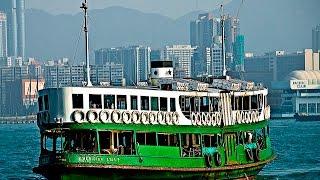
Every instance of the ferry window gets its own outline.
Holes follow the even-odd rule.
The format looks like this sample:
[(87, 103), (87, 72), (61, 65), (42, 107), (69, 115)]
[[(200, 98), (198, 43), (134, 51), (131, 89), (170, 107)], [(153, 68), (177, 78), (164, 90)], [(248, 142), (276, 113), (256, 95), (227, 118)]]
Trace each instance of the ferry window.
[(117, 95), (117, 109), (127, 109), (126, 96), (127, 95)]
[(160, 111), (167, 111), (167, 98), (161, 97), (160, 98)]
[(77, 131), (69, 132), (66, 137), (66, 141), (64, 146), (66, 150), (73, 152), (97, 152), (96, 131), (91, 131), (85, 130), (83, 131)]
[(181, 153), (183, 157), (198, 157), (202, 155), (201, 151), (200, 140), (200, 134), (181, 134), (181, 139), (182, 151)]
[(100, 150), (102, 154), (110, 154), (112, 153), (111, 144), (111, 132), (109, 131), (103, 131), (99, 132), (99, 138)]
[(104, 95), (104, 108), (107, 109), (115, 109), (115, 95)]
[(170, 98), (170, 111), (172, 112), (176, 111), (176, 103), (175, 98)]
[(62, 153), (63, 149), (63, 145), (65, 141), (65, 138), (62, 136), (58, 136), (56, 140), (56, 152), (58, 153)]
[(149, 133), (141, 132), (137, 132), (136, 135), (136, 139), (137, 143), (139, 143), (141, 145), (156, 145), (156, 133)]
[(217, 147), (219, 143), (218, 139), (218, 135), (204, 135), (203, 138), (203, 143), (205, 147)]
[(213, 97), (209, 98), (212, 100), (210, 100), (211, 106), (210, 104), (212, 112), (214, 112), (219, 111), (219, 107), (218, 102), (219, 104), (219, 99), (215, 97)]
[(42, 96), (38, 97), (38, 105), (39, 111), (42, 111), (43, 109), (43, 105)]
[(179, 143), (177, 134), (172, 134), (158, 133), (158, 145), (161, 146), (179, 146)]
[(102, 108), (102, 104), (101, 95), (97, 95), (89, 94), (89, 107), (92, 109), (100, 109)]
[(233, 96), (232, 101), (232, 110), (239, 110), (239, 97), (237, 96)]
[(257, 95), (253, 95), (252, 97), (251, 95), (251, 109), (258, 109), (258, 99)]
[(243, 99), (243, 110), (249, 110), (249, 105), (250, 101), (249, 100), (249, 96), (244, 96)]
[(131, 96), (131, 110), (138, 110), (138, 107), (137, 96)]
[(316, 113), (316, 103), (309, 103), (308, 106), (308, 113)]
[(141, 96), (141, 110), (149, 110), (149, 97), (147, 96)]
[(47, 94), (46, 96), (45, 94), (44, 99), (45, 110), (49, 110), (49, 99)]
[(159, 111), (158, 98), (159, 97), (151, 97), (151, 110), (154, 111)]
[(302, 113), (307, 113), (307, 104), (299, 104), (299, 112)]
[(200, 111), (203, 112), (209, 112), (209, 98), (207, 97), (201, 97), (200, 100)]
[(133, 136), (133, 132), (129, 131), (127, 132), (120, 132), (118, 135), (118, 143), (119, 141), (117, 148), (119, 152), (118, 153), (118, 154), (123, 155), (129, 155), (133, 154), (134, 149)]
[(83, 107), (83, 94), (72, 94), (72, 98), (73, 108), (75, 108), (82, 109)]

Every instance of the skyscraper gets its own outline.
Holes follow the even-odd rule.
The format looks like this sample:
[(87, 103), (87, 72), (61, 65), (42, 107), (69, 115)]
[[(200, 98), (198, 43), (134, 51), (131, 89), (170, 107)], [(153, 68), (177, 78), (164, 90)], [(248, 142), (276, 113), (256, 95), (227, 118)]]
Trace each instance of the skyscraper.
[(25, 7), (25, 0), (1, 0), (0, 12), (1, 11), (3, 11), (7, 16), (7, 37), (8, 41), (7, 42), (8, 56), (21, 57), (25, 58), (25, 17), (24, 13)]
[(312, 48), (314, 52), (319, 51), (320, 51), (320, 24), (316, 26), (312, 31)]
[(191, 45), (175, 45), (171, 46), (166, 46), (164, 50), (164, 59), (166, 60), (170, 60), (173, 62), (174, 66), (175, 73), (178, 72), (180, 72), (177, 74), (180, 74), (178, 78), (187, 78), (191, 77), (191, 65), (193, 56), (195, 49), (194, 47), (191, 47)]
[(95, 51), (95, 59), (96, 65), (103, 65), (107, 63), (120, 63), (124, 65), (124, 74), (126, 81), (127, 84), (131, 85), (136, 84), (141, 81), (146, 81), (150, 72), (150, 57), (151, 49), (150, 47), (140, 46), (129, 46), (131, 47), (108, 48), (100, 49)]
[(226, 53), (233, 53), (233, 43), (235, 43), (236, 37), (239, 35), (240, 31), (240, 23), (239, 19), (228, 15), (226, 18), (225, 23), (225, 47)]
[(6, 57), (7, 55), (7, 21), (6, 14), (2, 12), (0, 12), (0, 58)]
[(233, 69), (236, 71), (241, 72), (239, 71), (244, 71), (244, 60), (245, 56), (244, 47), (244, 36), (242, 35), (237, 35), (236, 38), (235, 42), (233, 46), (233, 57), (234, 55), (233, 64)]

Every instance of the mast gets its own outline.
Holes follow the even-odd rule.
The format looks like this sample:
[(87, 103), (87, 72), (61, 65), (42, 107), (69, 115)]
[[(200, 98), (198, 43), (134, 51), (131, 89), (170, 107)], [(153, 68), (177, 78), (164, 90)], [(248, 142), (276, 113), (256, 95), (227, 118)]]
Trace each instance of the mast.
[(90, 80), (90, 72), (89, 55), (89, 43), (88, 26), (88, 13), (87, 11), (88, 7), (87, 0), (83, 0), (85, 1), (83, 2), (81, 7), (79, 8), (83, 9), (84, 13), (84, 28), (85, 38), (86, 54), (86, 66), (87, 74), (86, 72), (87, 77), (87, 81), (86, 86), (92, 86), (92, 84)]
[(221, 33), (222, 39), (222, 51), (223, 67), (223, 77), (226, 77), (227, 75), (226, 64), (225, 49), (225, 43), (224, 45), (225, 37), (224, 25), (225, 17), (224, 12), (223, 5), (221, 5), (221, 29), (222, 33), (221, 31), (222, 35)]

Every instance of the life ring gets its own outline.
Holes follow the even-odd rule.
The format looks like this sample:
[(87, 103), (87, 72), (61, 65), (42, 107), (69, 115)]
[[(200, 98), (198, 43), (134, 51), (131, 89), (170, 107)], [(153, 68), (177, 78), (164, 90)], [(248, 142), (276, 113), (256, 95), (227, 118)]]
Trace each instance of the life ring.
[(122, 119), (125, 124), (130, 124), (131, 122), (131, 117), (132, 119), (130, 112), (126, 111), (125, 110), (122, 114)]
[(203, 125), (201, 124), (202, 120), (201, 114), (198, 112), (196, 114), (197, 118), (195, 119), (197, 119), (196, 124), (199, 126)]
[(207, 114), (206, 112), (207, 119), (207, 123), (206, 121), (207, 126), (211, 126), (212, 122), (212, 117), (209, 112)]
[(173, 112), (172, 115), (173, 124), (175, 125), (179, 125), (180, 124), (179, 119), (179, 114), (177, 112)]
[(166, 118), (166, 121), (167, 125), (173, 125), (173, 113), (170, 112), (166, 113), (170, 115), (169, 116), (167, 116), (171, 118)]
[(146, 125), (150, 124), (149, 123), (148, 113), (146, 112), (142, 112), (141, 115), (141, 122)]
[(216, 121), (216, 125), (219, 126), (221, 125), (221, 120), (222, 118), (220, 113), (218, 111), (217, 114), (216, 119), (217, 117)]
[(160, 124), (165, 125), (168, 123), (166, 122), (170, 122), (172, 117), (172, 114), (170, 112), (166, 112), (165, 115), (165, 121)]
[(216, 152), (214, 155), (215, 165), (217, 166), (221, 166), (222, 162), (222, 160), (221, 156), (219, 152)]
[(212, 156), (210, 155), (205, 155), (205, 160), (207, 167), (211, 168), (212, 166)]
[(205, 113), (203, 111), (201, 114), (201, 124), (205, 126), (207, 125), (207, 117)]
[(84, 113), (81, 111), (77, 110), (73, 112), (72, 117), (73, 121), (77, 122), (78, 123), (83, 123), (84, 121), (83, 122), (84, 118)]
[(259, 122), (260, 120), (260, 112), (258, 111), (256, 111), (256, 122)]
[(196, 125), (197, 120), (196, 117), (197, 119), (196, 113), (192, 112), (190, 117), (191, 121), (192, 126), (193, 125)]
[(243, 111), (241, 111), (241, 121), (243, 125), (246, 121), (245, 112)]
[(111, 113), (112, 122), (113, 121), (115, 123), (119, 123), (117, 124), (121, 123), (121, 116), (119, 111), (115, 110)]
[(157, 122), (158, 124), (162, 124), (164, 122), (165, 124), (165, 119), (164, 121), (165, 117), (164, 113), (160, 111), (161, 112), (158, 112), (156, 116), (157, 116)]
[(140, 113), (137, 111), (133, 111), (131, 115), (132, 120), (134, 124), (140, 124), (141, 123), (140, 118)]
[(150, 123), (154, 125), (157, 124), (157, 117), (155, 113), (154, 112), (150, 112), (149, 115)]
[(97, 112), (93, 111), (94, 110), (89, 110), (86, 114), (86, 118), (90, 123), (94, 123), (98, 122), (96, 121), (98, 117), (98, 116)]
[(248, 111), (246, 112), (245, 113), (245, 123), (247, 123), (247, 125), (250, 121), (250, 115)]
[(104, 110), (102, 110), (99, 114), (99, 118), (102, 123), (111, 123), (110, 117), (110, 113), (108, 111)]
[(211, 124), (212, 126), (216, 126), (217, 115), (216, 111), (215, 113), (212, 113), (211, 117), (212, 121), (211, 119)]
[(239, 111), (237, 111), (236, 116), (237, 123), (240, 124), (242, 123), (241, 114), (241, 112)]
[(253, 153), (252, 149), (247, 148), (246, 151), (247, 156), (249, 160), (253, 161), (254, 159)]

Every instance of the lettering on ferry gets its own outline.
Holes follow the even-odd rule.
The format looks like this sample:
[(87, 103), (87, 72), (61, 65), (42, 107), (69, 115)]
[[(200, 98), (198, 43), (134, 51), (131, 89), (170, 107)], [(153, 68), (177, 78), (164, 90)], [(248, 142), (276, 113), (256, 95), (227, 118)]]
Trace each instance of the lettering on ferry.
[(91, 156), (93, 157), (89, 156), (80, 156), (78, 159), (79, 162), (89, 163), (92, 162), (101, 162), (102, 160), (102, 158), (101, 157)]
[(120, 160), (120, 158), (111, 157), (107, 157), (106, 160), (108, 162), (119, 162)]

